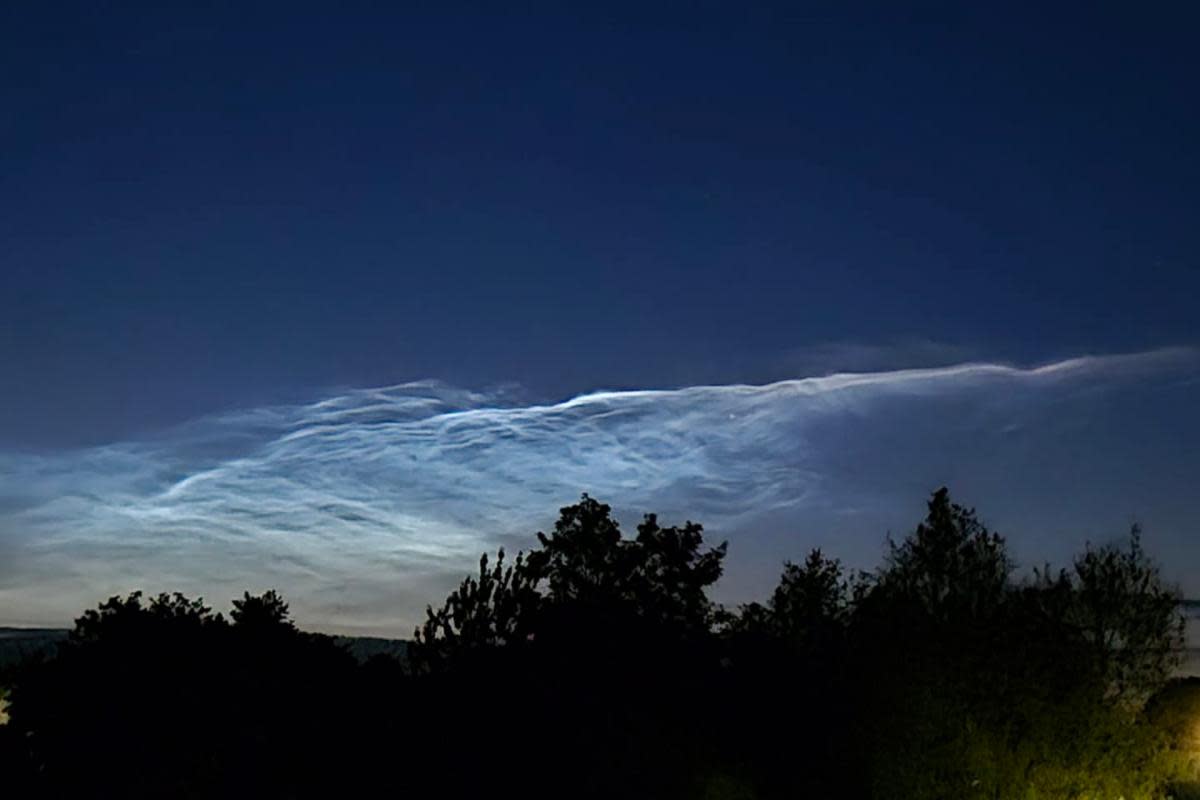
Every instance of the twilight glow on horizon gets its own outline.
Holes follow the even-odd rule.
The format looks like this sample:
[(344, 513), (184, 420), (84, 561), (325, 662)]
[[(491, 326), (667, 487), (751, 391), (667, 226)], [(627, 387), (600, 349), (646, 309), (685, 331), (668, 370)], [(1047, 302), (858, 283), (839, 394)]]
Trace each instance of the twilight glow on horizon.
[[(303, 405), (265, 407), (206, 417), (139, 439), (45, 455), (0, 453), (7, 488), (0, 509), (0, 604), (11, 623), (60, 625), (102, 597), (135, 589), (187, 591), (221, 605), (244, 589), (278, 588), (291, 600), (301, 624), (324, 630), (403, 635), (488, 551), (522, 549), (583, 491), (613, 504), (628, 525), (652, 510), (673, 521), (700, 520), (714, 541), (730, 540), (729, 568), (719, 595), (729, 603), (757, 599), (787, 557), (796, 561), (817, 546), (859, 568), (876, 565), (887, 533), (904, 535), (919, 519), (927, 492), (945, 483), (1007, 537), (1025, 568), (1048, 560), (1061, 565), (1084, 544), (1120, 537), (1136, 519), (1172, 578), (1194, 593), (1200, 586), (1186, 569), (1172, 568), (1194, 534), (1188, 492), (1200, 461), (1200, 441), (1187, 423), (1200, 395), (1197, 352), (1177, 349), (1126, 355), (1078, 358), (1025, 369), (986, 363), (787, 380), (767, 385), (696, 386), (672, 390), (599, 392), (544, 406), (428, 382), (350, 392)], [(1138, 447), (1159, 452), (1153, 462), (1135, 459)]]

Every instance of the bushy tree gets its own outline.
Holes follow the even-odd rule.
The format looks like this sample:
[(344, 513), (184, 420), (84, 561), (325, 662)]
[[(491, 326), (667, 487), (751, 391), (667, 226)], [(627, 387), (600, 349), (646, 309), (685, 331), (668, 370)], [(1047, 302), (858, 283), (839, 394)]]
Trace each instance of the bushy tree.
[(146, 600), (140, 592), (110, 599), (81, 615), (55, 657), (19, 670), (14, 686), (10, 729), (23, 746), (21, 758), (35, 777), (30, 796), (69, 797), (132, 797), (309, 796), (322, 794), (323, 761), (337, 762), (340, 742), (329, 737), (332, 715), (349, 683), (349, 658), (324, 637), (298, 632), (287, 618), (287, 605), (274, 591), (234, 601), (233, 626), (199, 599), (166, 593)]
[[(541, 758), (523, 777), (524, 796), (631, 797), (674, 797), (697, 783), (711, 707), (704, 694), (713, 688), (706, 671), (716, 660), (703, 651), (715, 610), (705, 592), (720, 576), (725, 547), (705, 549), (700, 525), (662, 526), (653, 514), (645, 517), (633, 538), (624, 537), (608, 506), (584, 494), (578, 504), (564, 507), (551, 534), (537, 533), (538, 547), (508, 563), (481, 558), (479, 574), (466, 578), (439, 609), (430, 608), (410, 651), (429, 690), (442, 696), (447, 720), (474, 713), (480, 683), (503, 686), (518, 703), (516, 715), (508, 718), (506, 738), (492, 741), (482, 759), (497, 769), (520, 756), (529, 740), (540, 740)], [(457, 774), (441, 791), (470, 796), (487, 790), (487, 784), (475, 783), (477, 774)], [(432, 761), (449, 774), (454, 768), (435, 753)]]
[(223, 617), (204, 604), (202, 599), (190, 599), (179, 593), (161, 593), (145, 604), (142, 591), (135, 591), (125, 597), (114, 596), (93, 609), (87, 610), (77, 619), (68, 639), (73, 645), (129, 643), (145, 644), (156, 636), (166, 635), (181, 639), (188, 638), (201, 630), (225, 625)]
[(707, 593), (721, 574), (726, 547), (705, 548), (700, 525), (665, 526), (648, 514), (627, 539), (607, 506), (584, 494), (526, 554), (480, 558), (479, 569), (428, 614), (409, 650), (415, 672), (378, 658), (358, 668), (329, 638), (297, 630), (284, 600), (274, 591), (235, 599), (228, 621), (202, 602), (178, 595), (114, 597), (81, 616), (57, 655), (16, 673), (10, 725), (0, 727), (0, 756), (9, 758), (8, 785), (19, 796), (108, 797), (353, 796), (353, 781), (403, 752), (415, 766), (402, 782), (413, 796), (478, 797), (516, 789), (524, 798), (574, 797), (904, 800), (1160, 800), (1171, 785), (1179, 798), (1194, 790), (1194, 686), (1161, 691), (1182, 644), (1179, 598), (1144, 551), (1136, 528), (1127, 543), (1087, 548), (1068, 569), (1045, 568), (1017, 581), (1003, 539), (941, 489), (930, 497), (927, 517), (902, 541), (890, 542), (880, 570), (852, 575), (820, 551), (785, 566), (771, 595), (728, 614), (714, 606)]
[(1139, 714), (1141, 700), (1165, 681), (1178, 640), (1179, 600), (1146, 557), (1135, 534), (1129, 547), (1088, 548), (1069, 571), (1040, 570), (1031, 581), (1016, 584), (1002, 538), (983, 527), (972, 511), (954, 504), (943, 489), (931, 498), (928, 518), (903, 542), (891, 545), (885, 564), (856, 604), (852, 634), (858, 643), (854, 667), (867, 702), (861, 703), (871, 795), (913, 798), (1154, 798), (1164, 791), (1173, 769), (1163, 740)]
[(934, 622), (961, 622), (979, 619), (996, 611), (1004, 598), (1013, 567), (1003, 537), (991, 531), (978, 520), (974, 510), (951, 502), (947, 488), (943, 487), (935, 492), (929, 502), (927, 518), (899, 544), (889, 541), (884, 566), (878, 573), (875, 591), (890, 603), (911, 605)]
[(692, 522), (664, 528), (653, 514), (645, 516), (634, 539), (624, 538), (609, 506), (584, 494), (578, 504), (562, 508), (552, 533), (537, 532), (538, 547), (505, 566), (503, 550), (492, 567), (486, 555), (481, 558), (479, 575), (466, 578), (439, 609), (428, 608), (426, 622), (416, 631), (412, 657), (424, 666), (449, 663), (456, 655), (543, 640), (580, 636), (606, 640), (631, 628), (672, 628), (674, 635), (708, 633), (716, 610), (705, 592), (720, 577), (726, 544), (703, 551), (703, 527)]
[(849, 607), (849, 586), (839, 561), (827, 557), (817, 548), (811, 552), (802, 565), (786, 561), (778, 584), (764, 608), (755, 603), (743, 608), (739, 624), (748, 629), (763, 628), (771, 635), (802, 651), (817, 647), (826, 642), (843, 626)]
[(1184, 618), (1182, 612), (1182, 598), (1176, 588), (1164, 584), (1158, 567), (1149, 558), (1142, 547), (1140, 527), (1134, 525), (1125, 545), (1089, 546), (1074, 562), (1072, 576), (1075, 592), (1073, 621), (1094, 652), (1095, 662), (1103, 673), (1114, 696), (1122, 701), (1140, 704), (1169, 678), (1178, 666), (1183, 650)]
[(426, 671), (457, 664), (491, 650), (526, 643), (532, 638), (537, 612), (543, 599), (536, 588), (537, 577), (527, 566), (521, 553), (512, 565), (504, 565), (505, 552), (500, 549), (494, 566), (490, 566), (486, 553), (481, 557), (478, 577), (467, 577), (448, 597), (440, 609), (427, 608), (427, 620), (415, 632), (408, 656), (416, 668)]
[(839, 562), (814, 549), (801, 565), (786, 561), (778, 584), (765, 603), (747, 603), (723, 625), (725, 671), (723, 689), (726, 694), (721, 747), (727, 770), (715, 785), (736, 787), (734, 796), (795, 797), (800, 796), (829, 797), (847, 794), (848, 756), (853, 752), (846, 727), (853, 717), (847, 700), (845, 636), (852, 587)]
[(653, 513), (645, 517), (633, 539), (624, 539), (609, 507), (584, 494), (579, 504), (563, 508), (552, 534), (538, 533), (539, 548), (528, 554), (528, 571), (544, 589), (548, 608), (569, 608), (576, 613), (641, 617), (655, 624), (670, 625), (684, 630), (703, 631), (709, 627), (714, 609), (705, 592), (721, 575), (726, 543), (702, 552), (703, 534), (702, 526), (689, 522), (680, 527), (662, 527)]
[(256, 597), (245, 591), (242, 598), (233, 600), (230, 616), (235, 626), (246, 631), (260, 632), (277, 631), (295, 631), (295, 626), (290, 617), (289, 606), (275, 590), (269, 590)]

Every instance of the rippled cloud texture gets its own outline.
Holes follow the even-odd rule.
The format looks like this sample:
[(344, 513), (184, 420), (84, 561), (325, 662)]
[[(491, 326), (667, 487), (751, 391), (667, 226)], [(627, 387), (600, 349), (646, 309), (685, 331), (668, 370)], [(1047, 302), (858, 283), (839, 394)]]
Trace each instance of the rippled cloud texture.
[(903, 534), (920, 519), (926, 494), (943, 483), (1009, 538), (1023, 563), (1062, 562), (1085, 542), (1112, 539), (1138, 519), (1171, 577), (1185, 581), (1200, 568), (1194, 489), (1200, 451), (1194, 416), (1200, 397), (1196, 352), (1176, 349), (1131, 355), (1078, 358), (1029, 369), (987, 364), (808, 378), (758, 386), (706, 386), (660, 391), (597, 392), (552, 405), (523, 405), (500, 393), (476, 393), (427, 382), (351, 392), (307, 405), (264, 408), (206, 418), (139, 441), (55, 454), (0, 454), (0, 623), (62, 624), (104, 596), (137, 588), (198, 593), (220, 608), (243, 589), (280, 588), (306, 627), (402, 636), (488, 549), (524, 547), (583, 491), (613, 504), (628, 525), (650, 510), (672, 523), (688, 518), (704, 523), (712, 538), (730, 540), (729, 567), (719, 595), (729, 602), (765, 595), (783, 558), (797, 558), (816, 545), (858, 567), (877, 564), (886, 534)]

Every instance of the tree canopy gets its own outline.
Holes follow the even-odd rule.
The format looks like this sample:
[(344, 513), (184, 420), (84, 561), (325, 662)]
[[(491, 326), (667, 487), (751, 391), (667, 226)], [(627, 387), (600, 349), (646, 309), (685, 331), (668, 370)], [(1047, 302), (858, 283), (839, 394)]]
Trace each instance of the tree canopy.
[(11, 722), (0, 728), (0, 754), (19, 797), (328, 797), (375, 793), (382, 787), (417, 796), (476, 797), (515, 792), (529, 798), (904, 798), (908, 800), (1162, 798), (1200, 784), (1193, 726), (1195, 688), (1171, 683), (1183, 641), (1180, 598), (1148, 556), (1136, 527), (1125, 542), (1088, 547), (1067, 567), (1017, 576), (1005, 539), (941, 488), (930, 496), (927, 515), (906, 537), (888, 543), (879, 569), (856, 573), (819, 550), (783, 566), (777, 586), (761, 601), (723, 609), (709, 595), (722, 574), (727, 545), (707, 546), (700, 524), (665, 525), (649, 513), (627, 537), (610, 507), (585, 494), (516, 558), (482, 555), (478, 569), (428, 612), (402, 663), (381, 655), (359, 664), (330, 638), (298, 630), (282, 597), (274, 590), (234, 599), (227, 617), (182, 594), (116, 596), (83, 613), (54, 656), (23, 665), (11, 678)]

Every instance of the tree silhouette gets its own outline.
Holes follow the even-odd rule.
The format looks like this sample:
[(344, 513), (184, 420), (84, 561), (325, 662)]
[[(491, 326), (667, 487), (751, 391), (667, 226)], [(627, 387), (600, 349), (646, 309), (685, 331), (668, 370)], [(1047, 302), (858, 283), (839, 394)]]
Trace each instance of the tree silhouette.
[[(1066, 569), (1043, 568), (1018, 581), (1003, 539), (942, 489), (931, 495), (925, 520), (899, 542), (889, 541), (882, 566), (872, 573), (851, 573), (817, 549), (801, 563), (785, 562), (778, 583), (764, 600), (723, 611), (707, 595), (722, 573), (726, 546), (705, 547), (701, 525), (664, 526), (650, 513), (627, 539), (609, 507), (585, 494), (524, 555), (488, 557), (424, 620), (408, 650), (411, 669), (380, 655), (360, 665), (330, 638), (298, 630), (282, 597), (273, 590), (234, 599), (228, 620), (198, 599), (173, 594), (116, 596), (83, 613), (55, 655), (20, 666), (11, 678), (11, 724), (0, 727), (0, 752), (10, 793), (24, 797), (318, 797), (371, 795), (380, 787), (420, 797), (474, 798), (512, 792), (527, 798), (844, 798), (848, 800), (1023, 800), (1101, 798), (1160, 800), (1171, 786), (1179, 798), (1198, 787), (1194, 739), (1195, 685), (1163, 687), (1177, 660), (1182, 624), (1178, 592), (1164, 582), (1134, 528), (1127, 543), (1088, 548)], [(408, 765), (398, 786), (393, 765), (399, 753)]]
[(706, 633), (711, 628), (715, 609), (705, 592), (720, 577), (726, 544), (704, 551), (702, 526), (689, 522), (680, 527), (662, 527), (654, 514), (645, 516), (634, 539), (624, 539), (609, 506), (584, 494), (578, 504), (563, 507), (552, 534), (537, 533), (539, 548), (517, 557), (512, 565), (505, 566), (503, 550), (491, 568), (486, 554), (481, 559), (478, 577), (467, 577), (438, 610), (428, 608), (426, 622), (416, 631), (412, 657), (426, 667), (477, 651), (565, 635), (606, 638), (632, 626), (671, 627), (681, 632)]
[(192, 600), (179, 593), (170, 594), (162, 593), (144, 604), (142, 591), (136, 591), (123, 598), (116, 595), (77, 618), (68, 638), (73, 645), (126, 643), (131, 644), (142, 644), (157, 635), (167, 635), (181, 639), (195, 634), (200, 630), (225, 624), (223, 617), (215, 613), (199, 599)]
[(27, 747), (23, 757), (43, 794), (54, 797), (130, 797), (311, 796), (324, 786), (322, 759), (336, 763), (340, 745), (327, 737), (333, 727), (330, 712), (349, 683), (350, 659), (324, 637), (298, 632), (287, 618), (287, 606), (274, 591), (255, 597), (247, 594), (234, 603), (232, 626), (200, 600), (166, 593), (146, 601), (140, 592), (110, 599), (81, 615), (54, 659), (28, 666), (17, 674), (10, 725)]
[(526, 567), (523, 555), (518, 555), (514, 564), (506, 566), (504, 551), (500, 549), (494, 566), (490, 567), (487, 555), (481, 557), (478, 577), (469, 577), (449, 595), (441, 609), (427, 608), (427, 621), (415, 631), (408, 657), (417, 668), (425, 671), (464, 661), (487, 650), (527, 642), (533, 635), (535, 616), (542, 599), (536, 588), (537, 577)]
[(230, 615), (235, 625), (240, 628), (257, 632), (278, 629), (295, 631), (295, 626), (291, 619), (288, 605), (275, 590), (269, 590), (258, 596), (252, 596), (249, 592), (245, 592), (242, 598), (231, 601), (233, 608)]
[(721, 575), (726, 543), (702, 553), (703, 527), (690, 521), (681, 527), (662, 527), (654, 514), (647, 515), (638, 527), (635, 539), (623, 539), (610, 507), (584, 494), (579, 504), (564, 508), (552, 534), (537, 533), (540, 548), (528, 554), (528, 570), (539, 584), (544, 584), (547, 603), (553, 606), (568, 606), (578, 609), (619, 609), (664, 623), (697, 630), (709, 627), (713, 607), (704, 593)]
[(1014, 583), (1004, 540), (981, 524), (972, 510), (953, 504), (944, 488), (933, 495), (926, 520), (900, 544), (891, 544), (884, 565), (856, 602), (853, 621), (855, 683), (865, 690), (860, 708), (868, 749), (869, 794), (922, 798), (961, 797), (1152, 797), (1170, 772), (1160, 737), (1139, 720), (1140, 703), (1114, 704), (1114, 695), (1144, 697), (1165, 679), (1168, 654), (1177, 646), (1178, 600), (1146, 558), (1135, 535), (1129, 549), (1091, 548), (1076, 561), (1073, 572), (1043, 570), (1028, 584)]
[[(705, 668), (716, 661), (702, 650), (716, 610), (705, 593), (720, 575), (725, 546), (705, 550), (700, 525), (662, 526), (654, 515), (646, 515), (633, 538), (624, 538), (609, 506), (584, 494), (578, 504), (564, 507), (551, 534), (537, 533), (538, 548), (506, 564), (502, 555), (492, 564), (482, 557), (478, 575), (466, 578), (438, 610), (430, 608), (411, 648), (412, 659), (430, 682), (430, 691), (474, 705), (470, 688), (484, 681), (505, 686), (521, 700), (519, 721), (510, 718), (509, 739), (494, 743), (484, 762), (500, 766), (509, 758), (519, 758), (525, 738), (543, 741), (538, 767), (524, 773), (522, 791), (528, 796), (560, 796), (568, 784), (576, 797), (674, 796), (680, 785), (695, 784), (694, 770), (680, 766), (697, 758), (696, 723), (711, 711), (703, 700)], [(462, 796), (487, 791), (465, 775), (456, 775)], [(473, 712), (454, 701), (442, 709), (450, 720)]]
[(765, 606), (757, 603), (748, 603), (730, 623), (736, 632), (771, 637), (787, 643), (799, 653), (826, 643), (844, 627), (850, 607), (850, 587), (839, 561), (825, 556), (819, 549), (812, 550), (802, 566), (787, 560), (779, 582)]
[(877, 591), (890, 602), (915, 603), (928, 618), (940, 621), (975, 619), (995, 611), (1003, 600), (1013, 565), (1007, 553), (1003, 538), (987, 529), (976, 517), (975, 511), (951, 502), (948, 490), (944, 486), (934, 493), (928, 504), (928, 515), (912, 534), (898, 545), (891, 541), (883, 569), (878, 574)]
[(1183, 649), (1184, 619), (1180, 611), (1182, 599), (1177, 589), (1164, 585), (1158, 567), (1150, 561), (1142, 547), (1140, 528), (1136, 525), (1131, 529), (1127, 546), (1108, 545), (1096, 548), (1089, 546), (1074, 562), (1072, 576), (1076, 589), (1074, 622), (1095, 652), (1095, 658), (1113, 693), (1122, 700), (1140, 703), (1165, 682), (1179, 665)]

